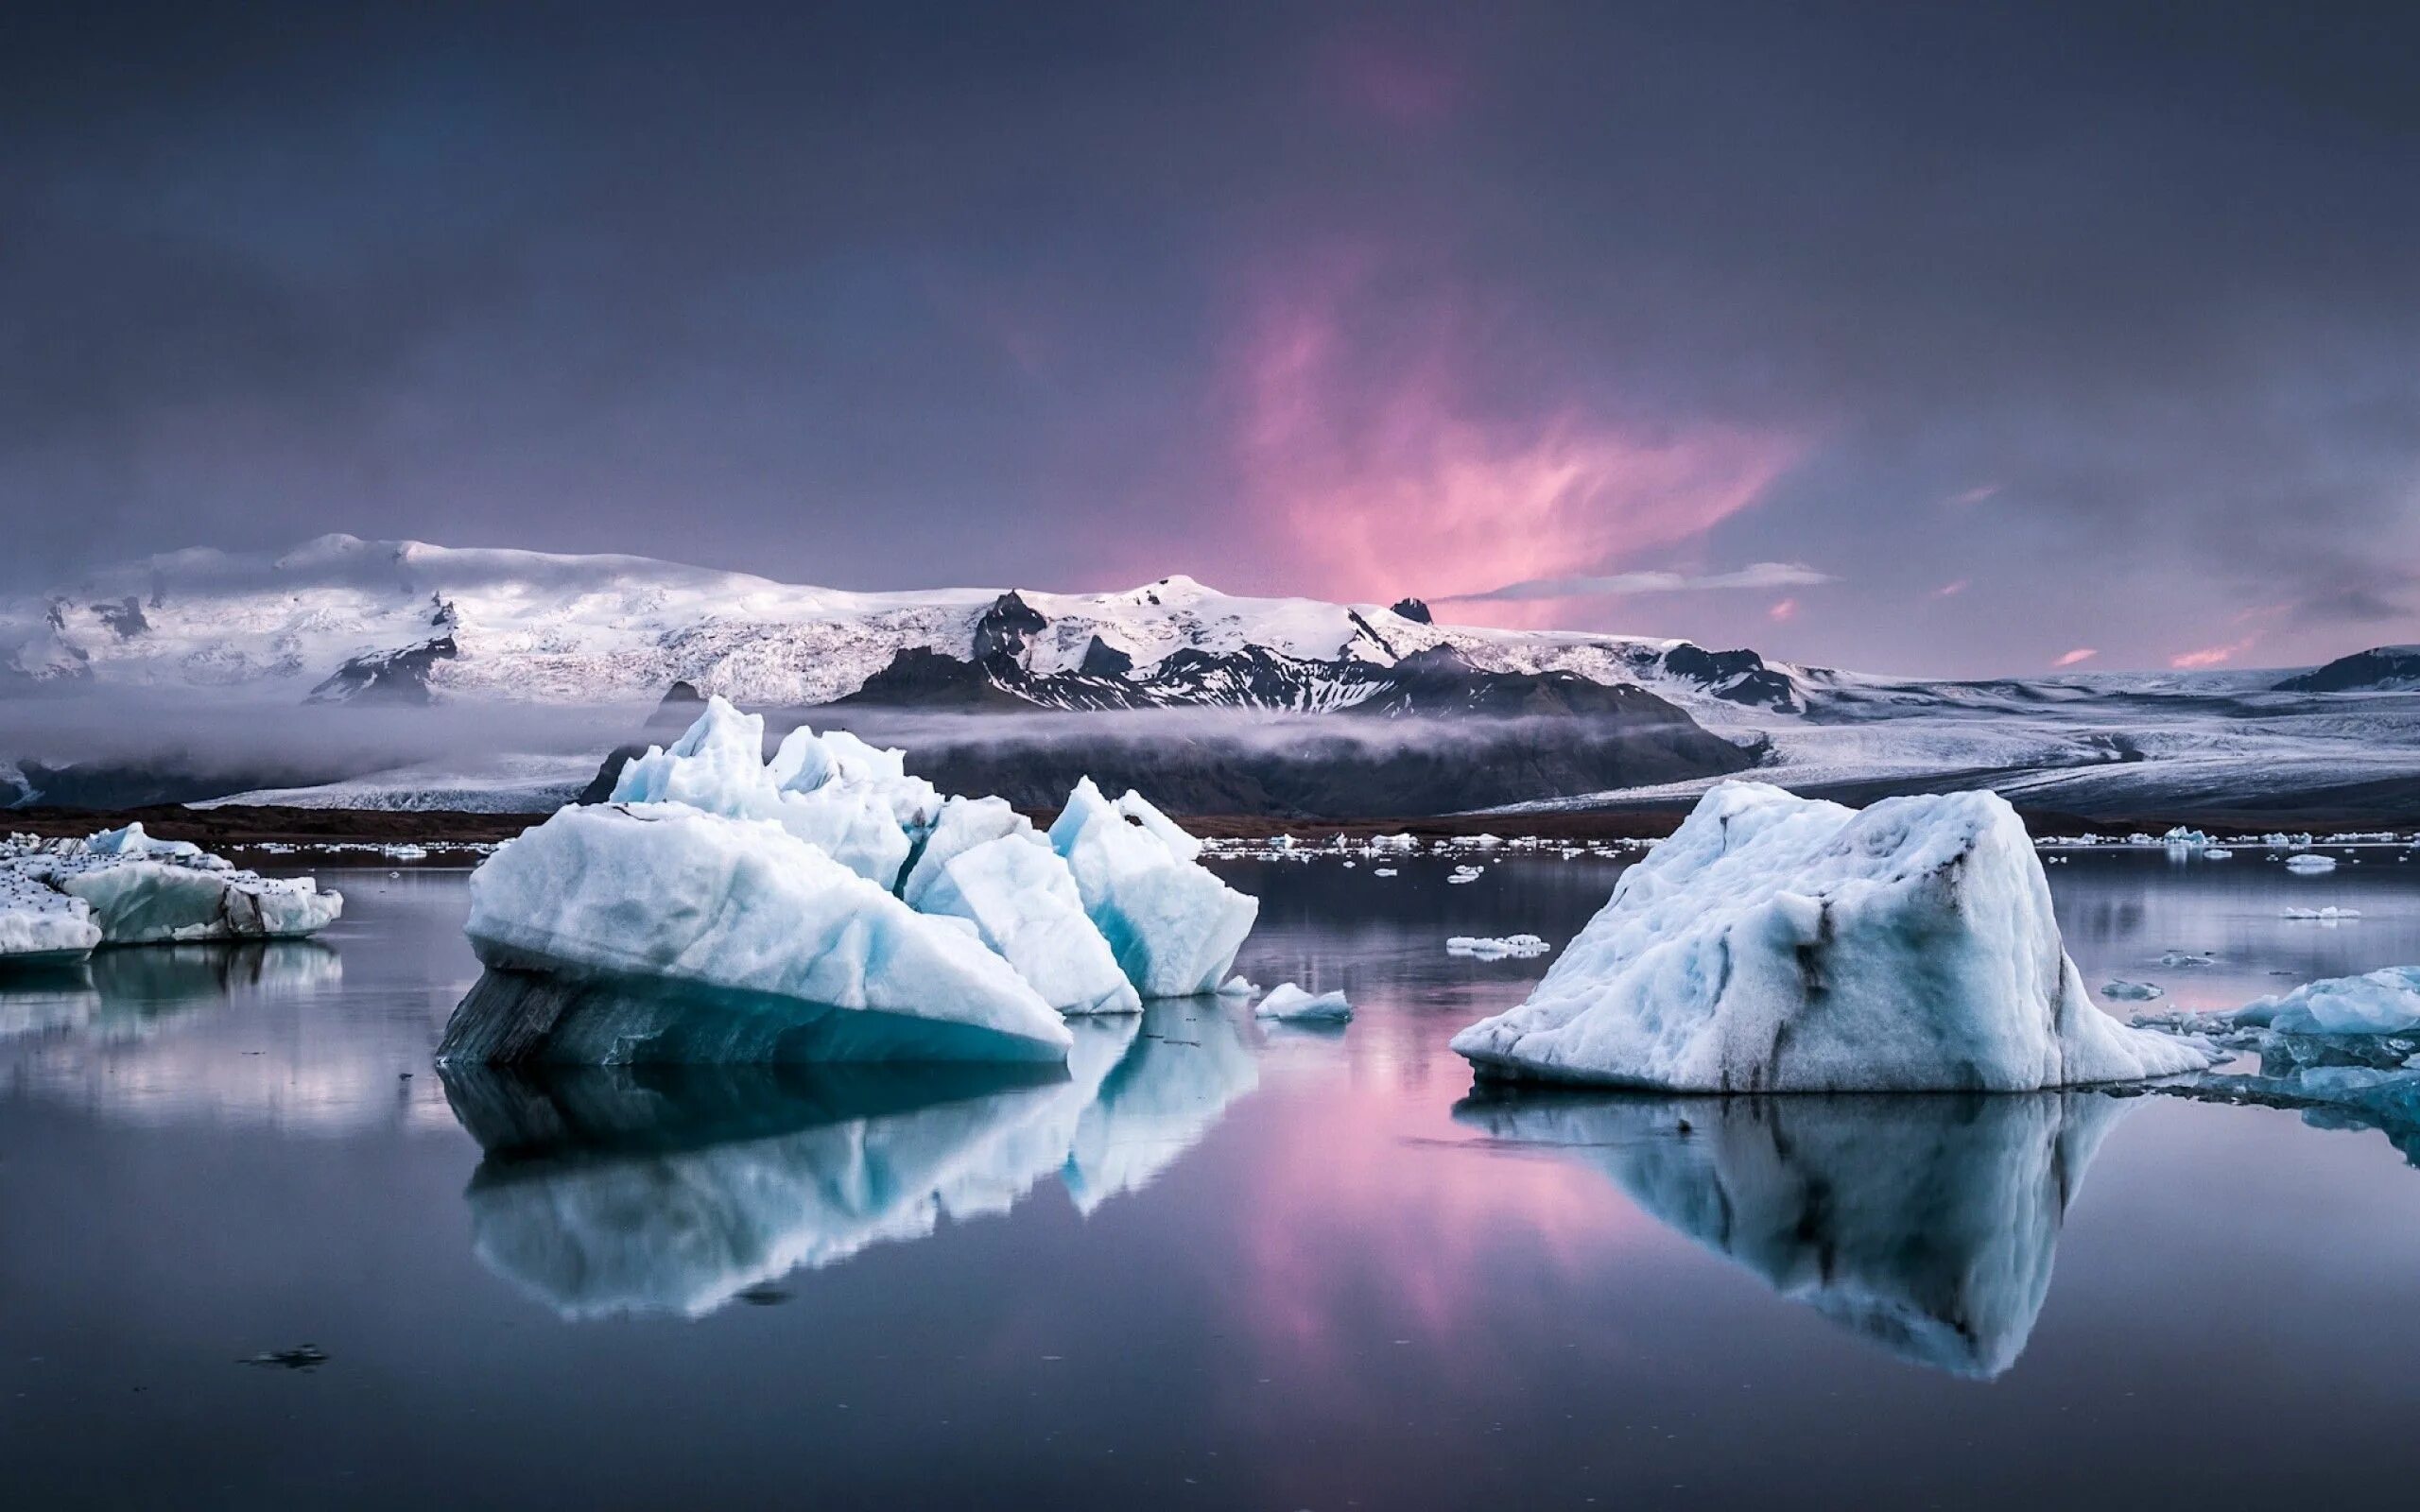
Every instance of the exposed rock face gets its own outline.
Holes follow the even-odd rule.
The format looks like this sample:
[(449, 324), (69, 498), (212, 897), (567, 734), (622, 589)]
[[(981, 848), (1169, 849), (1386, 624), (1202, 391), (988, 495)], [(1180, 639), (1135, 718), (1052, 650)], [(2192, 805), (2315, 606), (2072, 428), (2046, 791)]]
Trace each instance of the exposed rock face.
[(458, 650), (450, 633), (411, 647), (387, 652), (368, 653), (346, 662), (338, 670), (313, 689), (306, 702), (426, 704), (432, 701), (427, 679), (436, 662), (455, 659)]
[(2276, 683), (2274, 691), (2310, 693), (2377, 691), (2404, 691), (2420, 689), (2420, 645), (2376, 647), (2342, 657), (2313, 670)]
[(1416, 597), (1404, 597), (1391, 606), (1391, 612), (1407, 620), (1425, 625), (1433, 623), (1431, 610), (1424, 601)]
[(1747, 648), (1713, 653), (1692, 644), (1682, 644), (1665, 654), (1665, 665), (1671, 674), (1704, 684), (1715, 696), (1751, 707), (1769, 707), (1780, 712), (1795, 712), (1799, 706), (1794, 690), (1787, 678), (1769, 668), (1758, 654)]

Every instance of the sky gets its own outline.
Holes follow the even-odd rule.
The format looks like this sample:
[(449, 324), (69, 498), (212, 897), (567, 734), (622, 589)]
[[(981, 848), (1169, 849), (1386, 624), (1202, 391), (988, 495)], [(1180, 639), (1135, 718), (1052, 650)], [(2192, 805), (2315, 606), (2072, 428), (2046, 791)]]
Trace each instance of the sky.
[(1816, 663), (1938, 675), (2302, 663), (2420, 634), (2420, 9), (2334, 5), (1255, 4), (1192, 6), (24, 6), (0, 19), (0, 589), (68, 583), (82, 566), (192, 545), (276, 551), (320, 533), (658, 556), (839, 587), (1120, 588), (1181, 571), (1229, 592), (1434, 602), (1441, 619), (1678, 635)]

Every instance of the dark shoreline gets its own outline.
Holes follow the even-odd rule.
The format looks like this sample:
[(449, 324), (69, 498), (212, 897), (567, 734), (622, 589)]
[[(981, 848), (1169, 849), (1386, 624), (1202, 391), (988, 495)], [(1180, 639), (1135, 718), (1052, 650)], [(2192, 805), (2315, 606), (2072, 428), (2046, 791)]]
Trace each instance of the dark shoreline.
[[(544, 813), (514, 814), (233, 806), (200, 809), (160, 805), (114, 811), (35, 807), (6, 811), (0, 831), (50, 837), (79, 836), (138, 821), (157, 838), (187, 840), (219, 850), (245, 851), (267, 847), (316, 848), (347, 845), (488, 845), (510, 838), (547, 817)], [(1691, 805), (1675, 805), (1531, 814), (1472, 815), (1342, 821), (1288, 819), (1251, 816), (1181, 816), (1180, 822), (1196, 835), (1247, 840), (1282, 834), (1315, 842), (1406, 833), (1429, 840), (1487, 833), (1560, 842), (1657, 839), (1672, 833)], [(2377, 819), (2330, 821), (2257, 814), (2095, 816), (2019, 808), (2030, 832), (2038, 837), (2163, 832), (2178, 824), (2218, 834), (2307, 832), (2320, 837), (2412, 829), (2420, 816), (2391, 824)], [(461, 865), (464, 853), (438, 850), (424, 858), (385, 864)], [(1054, 816), (1049, 811), (1028, 811), (1041, 824)]]

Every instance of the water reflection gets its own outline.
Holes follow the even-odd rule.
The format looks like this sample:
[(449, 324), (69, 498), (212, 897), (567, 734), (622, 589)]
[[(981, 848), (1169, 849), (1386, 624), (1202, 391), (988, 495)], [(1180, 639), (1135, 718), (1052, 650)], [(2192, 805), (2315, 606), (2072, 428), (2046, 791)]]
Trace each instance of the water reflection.
[(540, 1070), (446, 1065), (441, 1072), (454, 1113), (485, 1152), (466, 1193), (477, 1257), (569, 1320), (650, 1312), (700, 1316), (795, 1269), (826, 1266), (877, 1244), (924, 1238), (942, 1222), (1003, 1212), (1055, 1175), (1081, 1212), (1147, 1182), (1201, 1137), (1234, 1100), (1256, 1085), (1256, 1066), (1235, 1018), (1212, 1000), (1153, 1003), (1143, 1014), (1070, 1021), (1077, 1039), (1066, 1067), (628, 1066)]
[(2420, 1034), (2369, 1035), (2309, 1035), (2262, 1030), (2252, 1037), (2258, 1056), (2257, 1070), (2219, 1072), (2157, 1088), (2162, 1092), (2202, 1100), (2294, 1110), (2312, 1127), (2354, 1131), (2377, 1129), (2413, 1165), (2420, 1165)]
[(342, 960), (337, 952), (315, 941), (290, 941), (135, 946), (99, 950), (85, 962), (0, 975), (0, 1039), (80, 1030), (89, 1038), (140, 1038), (171, 1015), (234, 997), (276, 998), (333, 991), (342, 985)]
[(1869, 1097), (1685, 1098), (1538, 1096), (1465, 1101), (1456, 1117), (1499, 1140), (1547, 1147), (1604, 1170), (1649, 1213), (1879, 1347), (1919, 1365), (1983, 1379), (2003, 1373), (2022, 1351), (2046, 1296), (2063, 1216), (2098, 1145), (2125, 1105), (2101, 1093)]

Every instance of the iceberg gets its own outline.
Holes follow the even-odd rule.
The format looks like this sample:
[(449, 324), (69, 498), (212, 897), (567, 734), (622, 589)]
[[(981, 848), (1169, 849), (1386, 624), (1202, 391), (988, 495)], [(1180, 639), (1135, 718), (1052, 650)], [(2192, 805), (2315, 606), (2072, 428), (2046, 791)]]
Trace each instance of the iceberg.
[(544, 973), (567, 983), (543, 990), (485, 983), (458, 1006), (443, 1052), (463, 1062), (801, 1059), (925, 1060), (1064, 1058), (1071, 1041), (1062, 1016), (1137, 1012), (1144, 997), (1214, 989), (1258, 909), (1196, 862), (1201, 844), (1132, 792), (1110, 805), (1087, 781), (1049, 836), (998, 798), (946, 798), (905, 769), (905, 756), (840, 731), (792, 730), (767, 762), (763, 721), (715, 696), (680, 739), (624, 763), (606, 803), (567, 808), (499, 850), (473, 877), (468, 936), (491, 973)]
[(1496, 937), (1458, 936), (1447, 937), (1446, 948), (1449, 954), (1489, 961), (1509, 958), (1530, 958), (1548, 953), (1552, 947), (1541, 936), (1527, 933)]
[(975, 923), (984, 943), (1005, 959), (1052, 1007), (1068, 1014), (1139, 1012), (1141, 1001), (1100, 932), (1086, 914), (1069, 866), (1039, 835), (1027, 832), (988, 840), (954, 854), (921, 890), (916, 905), (928, 914), (960, 917)]
[[(921, 914), (771, 820), (725, 818), (676, 801), (567, 808), (501, 848), (473, 874), (467, 935), (491, 971), (552, 973), (573, 984), (546, 992), (474, 991), (455, 1012), (440, 1057), (490, 1062), (739, 1059), (1062, 1060), (1071, 1040), (1063, 1020), (965, 921)], [(667, 996), (648, 1001), (650, 1012), (596, 1012), (576, 990), (581, 980), (707, 989), (708, 1005)]]
[(9, 867), (0, 867), (0, 966), (43, 966), (82, 961), (102, 939), (101, 927), (93, 919), (89, 903)]
[(2285, 863), (2286, 869), (2296, 874), (2310, 875), (2324, 874), (2337, 870), (2338, 863), (2334, 858), (2315, 853), (2298, 853), (2288, 857)]
[(2267, 1028), (2288, 1035), (2384, 1035), (2420, 1032), (2420, 967), (2405, 966), (2308, 983), (2287, 993), (2260, 998), (2227, 1016), (2235, 1025)]
[(0, 845), (0, 954), (71, 958), (98, 945), (299, 938), (316, 933), (340, 917), (342, 895), (320, 889), (312, 878), (266, 878), (187, 842), (155, 840), (137, 823), (84, 838), (45, 841), (20, 834)]
[(1464, 1029), (1451, 1042), (1485, 1076), (1698, 1091), (2018, 1091), (2166, 1076), (2205, 1068), (2212, 1053), (2195, 1042), (2122, 1024), (2097, 1008), (2062, 943), (2041, 864), (2012, 807), (1990, 791), (1891, 799), (1858, 812), (1757, 783), (1725, 782), (1707, 792), (1685, 823), (1623, 874), (1606, 906), (1563, 952), (1526, 1004)]
[(1112, 803), (1088, 778), (1080, 782), (1049, 833), (1050, 843), (1071, 870), (1086, 913), (1108, 942), (1131, 984), (1146, 999), (1216, 992), (1257, 917), (1258, 900), (1236, 892), (1197, 863), (1201, 844), (1132, 790)]
[(1343, 1023), (1352, 1018), (1353, 1010), (1344, 993), (1339, 990), (1314, 994), (1288, 981), (1270, 988), (1253, 1007), (1257, 1017), (1283, 1022), (1326, 1023)]
[(2100, 1143), (2128, 1105), (2105, 1093), (2048, 1092), (2019, 1095), (1677, 1098), (1534, 1093), (1507, 1100), (1471, 1098), (1455, 1108), (1457, 1120), (1527, 1149), (1563, 1147), (1569, 1159), (1600, 1168), (1657, 1220), (1875, 1346), (1908, 1361), (1961, 1376), (1988, 1379), (2004, 1373), (2022, 1353), (2048, 1293), (2064, 1216)]

